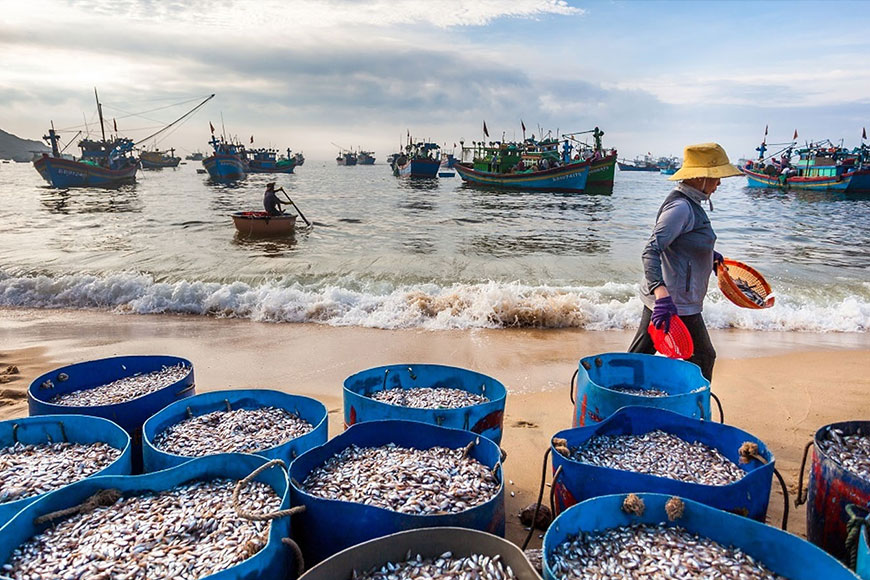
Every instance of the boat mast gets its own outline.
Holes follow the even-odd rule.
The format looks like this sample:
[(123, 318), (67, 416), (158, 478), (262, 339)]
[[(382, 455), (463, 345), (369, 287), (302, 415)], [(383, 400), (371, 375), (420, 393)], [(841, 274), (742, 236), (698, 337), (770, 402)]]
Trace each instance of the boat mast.
[(101, 127), (102, 139), (104, 141), (106, 141), (104, 123), (101, 105), (99, 101), (96, 86), (94, 89), (97, 106), (98, 113)]

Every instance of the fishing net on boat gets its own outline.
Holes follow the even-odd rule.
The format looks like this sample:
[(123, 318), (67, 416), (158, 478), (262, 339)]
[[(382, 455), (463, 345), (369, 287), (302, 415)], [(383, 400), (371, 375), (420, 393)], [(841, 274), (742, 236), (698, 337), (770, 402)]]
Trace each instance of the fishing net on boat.
[(740, 307), (752, 309), (770, 308), (774, 303), (774, 297), (770, 286), (759, 272), (744, 263), (735, 260), (725, 259), (722, 266), (718, 268), (717, 276), (719, 289), (731, 302)]

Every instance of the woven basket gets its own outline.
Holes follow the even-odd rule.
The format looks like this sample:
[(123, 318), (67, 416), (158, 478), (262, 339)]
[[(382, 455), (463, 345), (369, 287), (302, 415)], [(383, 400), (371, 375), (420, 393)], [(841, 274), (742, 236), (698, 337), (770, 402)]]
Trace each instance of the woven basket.
[[(775, 300), (772, 294), (772, 289), (759, 272), (744, 263), (729, 259), (724, 259), (723, 267), (718, 268), (717, 278), (720, 291), (733, 303), (741, 308), (756, 309), (768, 308), (774, 305)], [(737, 285), (737, 281), (743, 282), (763, 299), (763, 304), (758, 304), (743, 293)]]

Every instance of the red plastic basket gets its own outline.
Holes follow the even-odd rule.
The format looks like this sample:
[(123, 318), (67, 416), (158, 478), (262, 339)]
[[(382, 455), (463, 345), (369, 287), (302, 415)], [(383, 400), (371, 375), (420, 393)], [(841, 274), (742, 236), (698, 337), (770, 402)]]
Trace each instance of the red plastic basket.
[(648, 327), (648, 332), (651, 337), (656, 350), (660, 353), (670, 358), (688, 360), (693, 354), (694, 347), (692, 338), (686, 326), (678, 316), (673, 315), (670, 320), (670, 328), (667, 333), (662, 329), (656, 328), (652, 322)]
[[(740, 307), (751, 309), (757, 309), (768, 308), (774, 305), (774, 299), (771, 288), (759, 272), (744, 263), (729, 259), (724, 259), (723, 266), (718, 268), (717, 277), (719, 289), (731, 302)], [(758, 297), (759, 302), (755, 301), (742, 290), (738, 284), (744, 287), (752, 294)]]

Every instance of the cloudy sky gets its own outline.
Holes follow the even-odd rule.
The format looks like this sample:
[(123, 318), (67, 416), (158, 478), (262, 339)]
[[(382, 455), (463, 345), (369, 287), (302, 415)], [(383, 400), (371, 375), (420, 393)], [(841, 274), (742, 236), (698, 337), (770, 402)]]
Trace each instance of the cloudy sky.
[(85, 118), (94, 132), (93, 87), (98, 88), (106, 117), (116, 119), (121, 133), (137, 139), (186, 112), (184, 106), (167, 106), (213, 93), (217, 96), (190, 121), (158, 144), (183, 150), (206, 149), (209, 121), (246, 141), (303, 151), (309, 159), (332, 159), (337, 145), (375, 150), (380, 160), (397, 148), (405, 133), (443, 143), (480, 139), (483, 120), (493, 136), (519, 137), (521, 119), (530, 130), (579, 131), (598, 125), (605, 131), (605, 143), (629, 158), (641, 153), (679, 154), (686, 143), (714, 140), (724, 144), (732, 158), (752, 154), (768, 123), (771, 142), (786, 141), (797, 128), (801, 139), (844, 138), (848, 146), (858, 143), (863, 125), (870, 127), (869, 11), (866, 3), (791, 1), (753, 2), (522, 0), (371, 0), (261, 0), (254, 2), (227, 0), (0, 0), (0, 128), (23, 137), (40, 138), (51, 120), (62, 129), (82, 125)]

